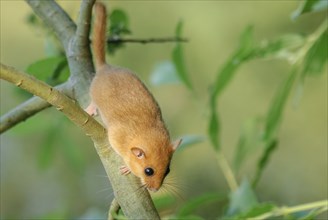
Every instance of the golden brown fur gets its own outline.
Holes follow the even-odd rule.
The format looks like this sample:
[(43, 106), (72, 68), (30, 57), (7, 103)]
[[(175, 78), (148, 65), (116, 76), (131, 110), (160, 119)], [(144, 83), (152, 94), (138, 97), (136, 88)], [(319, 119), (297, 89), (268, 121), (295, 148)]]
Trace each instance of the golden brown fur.
[[(128, 168), (132, 173), (141, 178), (142, 183), (149, 189), (155, 191), (159, 189), (165, 177), (165, 173), (168, 168), (173, 152), (181, 141), (171, 144), (169, 134), (163, 121), (160, 109), (157, 103), (151, 94), (145, 86), (137, 77), (134, 73), (127, 69), (106, 64), (105, 57), (106, 9), (102, 4), (96, 2), (95, 7), (96, 17), (94, 27), (93, 49), (97, 71), (90, 88), (90, 94), (93, 101), (87, 109), (88, 114), (95, 114), (97, 108), (100, 113), (101, 117), (107, 128), (109, 141), (114, 150), (123, 158)], [(145, 173), (145, 168), (152, 168), (154, 171), (154, 175), (148, 177)]]

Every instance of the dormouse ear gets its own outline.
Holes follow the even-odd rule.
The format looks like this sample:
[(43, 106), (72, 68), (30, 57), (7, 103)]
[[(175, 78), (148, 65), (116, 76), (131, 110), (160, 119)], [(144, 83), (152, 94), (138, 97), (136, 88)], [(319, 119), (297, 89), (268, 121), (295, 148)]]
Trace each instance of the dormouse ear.
[(174, 151), (176, 150), (181, 143), (182, 141), (182, 139), (177, 139), (179, 140), (175, 140), (172, 144), (172, 147)]
[(133, 147), (135, 148), (131, 148), (131, 152), (138, 158), (140, 159), (144, 158), (145, 154), (143, 150), (139, 148)]

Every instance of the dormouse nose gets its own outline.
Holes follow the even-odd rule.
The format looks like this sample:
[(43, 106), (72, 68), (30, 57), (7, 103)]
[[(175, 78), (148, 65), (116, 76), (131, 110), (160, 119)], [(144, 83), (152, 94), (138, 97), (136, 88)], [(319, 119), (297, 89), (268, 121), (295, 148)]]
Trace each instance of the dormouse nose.
[(156, 192), (160, 189), (158, 188), (153, 188), (149, 187), (148, 190), (154, 192)]
[(159, 190), (162, 185), (162, 182), (158, 183), (149, 184), (147, 188), (149, 191), (156, 192)]

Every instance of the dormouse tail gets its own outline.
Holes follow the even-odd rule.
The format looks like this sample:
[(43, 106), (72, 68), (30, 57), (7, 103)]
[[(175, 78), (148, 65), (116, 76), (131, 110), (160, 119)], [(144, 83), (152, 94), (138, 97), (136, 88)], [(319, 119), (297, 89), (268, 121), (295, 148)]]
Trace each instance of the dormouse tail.
[(106, 9), (104, 5), (102, 3), (96, 2), (94, 6), (95, 14), (95, 19), (93, 33), (93, 42), (92, 40), (94, 58), (96, 66), (96, 70), (97, 70), (106, 63), (105, 55), (106, 41), (106, 13)]

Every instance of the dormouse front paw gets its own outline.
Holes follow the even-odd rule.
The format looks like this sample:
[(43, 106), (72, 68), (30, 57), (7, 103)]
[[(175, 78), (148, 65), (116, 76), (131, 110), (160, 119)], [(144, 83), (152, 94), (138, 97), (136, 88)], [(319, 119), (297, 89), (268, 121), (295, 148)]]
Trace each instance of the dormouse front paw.
[(126, 166), (121, 166), (120, 169), (121, 174), (123, 175), (127, 175), (131, 172), (129, 168)]
[(87, 108), (84, 110), (91, 116), (95, 116), (99, 113), (97, 113), (97, 108), (96, 106), (92, 101)]

